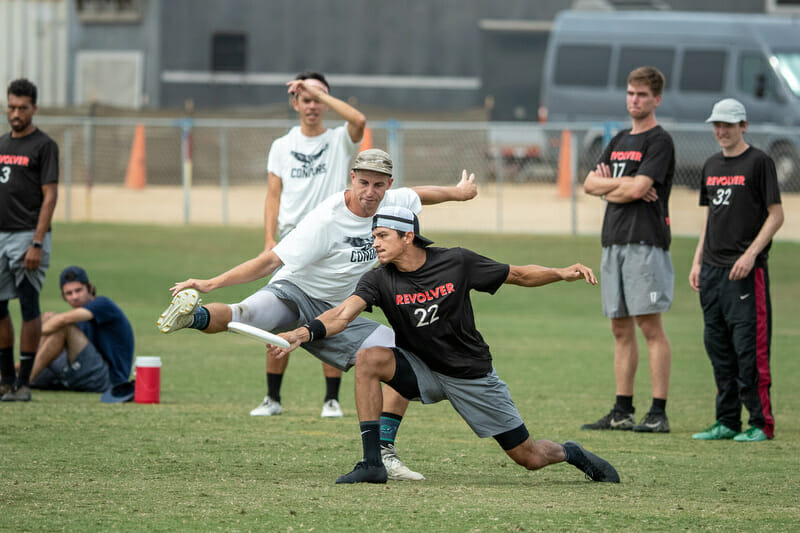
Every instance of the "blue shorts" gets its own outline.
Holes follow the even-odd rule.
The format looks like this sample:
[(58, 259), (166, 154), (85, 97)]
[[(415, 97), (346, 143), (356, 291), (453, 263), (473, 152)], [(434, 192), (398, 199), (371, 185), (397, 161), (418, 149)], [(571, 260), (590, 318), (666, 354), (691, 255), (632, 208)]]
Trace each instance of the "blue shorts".
[(111, 386), (108, 366), (102, 356), (92, 344), (88, 343), (86, 347), (78, 354), (73, 363), (69, 364), (65, 349), (60, 355), (32, 381), (31, 386), (40, 389), (63, 390), (91, 392), (104, 392)]

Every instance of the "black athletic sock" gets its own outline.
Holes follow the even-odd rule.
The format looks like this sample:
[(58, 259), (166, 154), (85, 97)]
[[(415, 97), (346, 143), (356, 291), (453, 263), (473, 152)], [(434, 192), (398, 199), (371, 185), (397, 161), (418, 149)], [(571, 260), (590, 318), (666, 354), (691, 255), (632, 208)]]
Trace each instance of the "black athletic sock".
[(281, 398), (280, 393), (282, 381), (283, 374), (271, 373), (267, 372), (266, 376), (267, 378), (267, 396), (273, 400), (279, 403)]
[(617, 395), (615, 407), (619, 410), (627, 414), (630, 413), (634, 413), (635, 410), (633, 406), (633, 396), (627, 396)]
[(199, 307), (195, 312), (193, 316), (193, 322), (189, 327), (193, 329), (204, 330), (207, 328), (210, 322), (210, 313), (206, 307)]
[(339, 393), (341, 382), (341, 377), (325, 377), (326, 387), (326, 394), (324, 399), (324, 403), (330, 400), (338, 400)]
[(403, 417), (394, 413), (382, 412), (380, 418), (380, 445), (394, 445), (398, 429)]
[(652, 398), (652, 404), (650, 410), (651, 413), (661, 414), (665, 413), (665, 410), (667, 399)]
[(360, 428), (362, 440), (363, 452), (363, 457), (367, 464), (374, 465), (382, 464), (379, 441), (379, 436), (380, 432), (379, 427), (379, 420), (368, 421), (360, 422)]
[(0, 349), (0, 373), (2, 377), (1, 383), (10, 385), (14, 384), (16, 378), (16, 374), (14, 366), (13, 347), (9, 347)]
[(16, 383), (19, 385), (29, 385), (30, 377), (35, 357), (35, 352), (20, 352), (20, 368)]

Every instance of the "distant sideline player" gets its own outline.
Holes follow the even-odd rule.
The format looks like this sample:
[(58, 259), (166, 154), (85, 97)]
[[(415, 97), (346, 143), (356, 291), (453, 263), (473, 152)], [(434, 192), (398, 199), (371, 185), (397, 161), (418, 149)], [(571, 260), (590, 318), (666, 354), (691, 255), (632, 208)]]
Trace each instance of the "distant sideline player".
[[(330, 87), (324, 76), (317, 72), (303, 72), (287, 84), (293, 107), (299, 116), (300, 124), (272, 143), (268, 157), (268, 189), (264, 209), (265, 232), (265, 251), (270, 251), (275, 245), (276, 230), (282, 240), (310, 211), (329, 196), (346, 188), (349, 163), (363, 137), (366, 123), (366, 117), (355, 108), (330, 94)], [(281, 398), (282, 379), (289, 359), (276, 360), (267, 356), (267, 394), (259, 405), (249, 413), (253, 416), (272, 416), (282, 413)], [(322, 362), (326, 388), (321, 417), (342, 417), (342, 412), (338, 400), (342, 371)], [(323, 124), (323, 117), (330, 108), (347, 122), (343, 125), (330, 129)]]
[[(42, 337), (31, 376), (33, 388), (94, 392), (110, 392), (101, 398), (108, 403), (130, 400), (133, 395), (133, 389), (128, 382), (133, 362), (134, 350), (134, 335), (131, 325), (124, 313), (110, 298), (96, 295), (96, 287), (90, 283), (86, 270), (77, 266), (69, 266), (62, 271), (60, 277), (61, 295), (73, 309), (62, 313), (47, 312), (43, 315)], [(112, 387), (121, 392), (112, 395)]]
[(433, 243), (421, 235), (416, 214), (401, 206), (382, 206), (373, 220), (374, 245), (381, 265), (363, 275), (354, 293), (341, 304), (301, 327), (281, 335), (291, 343), (289, 351), (271, 346), (270, 351), (280, 357), (308, 340), (335, 338), (365, 310), (380, 306), (397, 336), (397, 348), (375, 347), (360, 350), (356, 358), (356, 399), (364, 456), (352, 472), (337, 478), (336, 483), (386, 483), (387, 473), (381, 461), (378, 418), (382, 408), (381, 382), (388, 384), (408, 399), (431, 403), (447, 399), (479, 437), (493, 437), (515, 462), (531, 470), (566, 461), (582, 470), (593, 481), (619, 482), (619, 476), (612, 465), (569, 440), (562, 445), (548, 440), (532, 440), (512, 400), (507, 386), (496, 374), (488, 346), (475, 327), (470, 291), (476, 290), (493, 294), (505, 283), (536, 288), (559, 280), (572, 281), (584, 279), (590, 284), (597, 284), (593, 271), (580, 263), (559, 270), (535, 265), (516, 266), (498, 263), (464, 248), (426, 248)]
[[(51, 223), (56, 204), (59, 173), (58, 145), (33, 124), (33, 117), (37, 109), (37, 87), (26, 79), (16, 79), (7, 88), (7, 116), (11, 131), (0, 137), (0, 375), (0, 398), (4, 401), (27, 401), (31, 400), (30, 376), (41, 333), (40, 293), (50, 264), (51, 244)], [(15, 298), (19, 300), (22, 318), (20, 333), (20, 367), (17, 375), (14, 364), (14, 330), (8, 309), (8, 301)]]
[[(668, 204), (675, 166), (675, 154), (672, 138), (658, 123), (655, 112), (661, 101), (665, 78), (659, 70), (652, 67), (639, 67), (629, 74), (627, 82), (627, 108), (632, 120), (632, 128), (619, 132), (606, 147), (595, 170), (589, 173), (584, 184), (586, 194), (604, 197), (607, 202), (602, 229), (601, 294), (603, 314), (611, 319), (611, 329), (615, 340), (614, 365), (616, 388), (616, 401), (610, 412), (595, 422), (582, 425), (583, 430), (627, 430), (663, 433), (670, 431), (666, 409), (671, 363), (671, 348), (660, 315), (671, 308), (674, 288), (674, 272), (669, 250), (671, 239)], [(639, 424), (635, 422), (633, 401), (634, 381), (639, 359), (636, 326), (645, 337), (648, 351), (652, 392), (652, 403), (649, 411)]]
[[(700, 193), (700, 206), (707, 206), (707, 216), (696, 249), (689, 279), (691, 287), (699, 292), (704, 319), (704, 339), (706, 351), (712, 363), (717, 390), (715, 423), (703, 432), (692, 435), (697, 440), (731, 439), (741, 442), (758, 442), (773, 438), (775, 425), (770, 398), (771, 375), (770, 368), (772, 318), (767, 261), (772, 238), (783, 223), (784, 216), (774, 162), (766, 153), (746, 143), (743, 136), (748, 126), (744, 105), (733, 99), (725, 99), (716, 103), (707, 122), (712, 122), (715, 137), (723, 151), (710, 157), (704, 165)], [(741, 432), (741, 404), (749, 410), (749, 430)]]
[[(371, 234), (372, 217), (381, 205), (399, 205), (418, 212), (423, 204), (470, 200), (477, 194), (473, 175), (467, 176), (465, 170), (460, 183), (451, 187), (425, 186), (392, 190), (392, 162), (388, 154), (380, 149), (362, 151), (356, 158), (351, 174), (352, 188), (328, 198), (305, 217), (300, 224), (272, 249), (209, 280), (190, 279), (173, 285), (173, 301), (158, 320), (158, 326), (164, 334), (187, 327), (210, 333), (225, 332), (230, 321), (239, 321), (270, 331), (282, 331), (306, 322), (344, 300), (352, 291), (361, 275), (372, 268), (377, 261)], [(359, 349), (375, 346), (394, 346), (394, 331), (366, 318), (353, 323), (342, 337), (306, 343), (304, 348), (319, 359), (341, 370), (347, 370), (355, 364), (355, 354)], [(394, 479), (423, 480), (421, 475), (408, 469), (399, 459), (393, 446), (397, 430), (409, 402), (387, 386), (384, 390), (386, 409), (381, 419), (384, 460)], [(218, 303), (201, 306), (198, 294), (231, 285), (251, 282), (274, 274), (266, 286), (240, 303), (231, 305)]]

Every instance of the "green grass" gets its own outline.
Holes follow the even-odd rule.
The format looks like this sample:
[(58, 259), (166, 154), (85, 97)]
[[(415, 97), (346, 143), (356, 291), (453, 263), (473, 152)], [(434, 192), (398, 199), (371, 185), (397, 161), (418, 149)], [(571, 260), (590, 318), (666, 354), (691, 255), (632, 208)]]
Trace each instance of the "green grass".
[[(264, 394), (264, 352), (258, 344), (227, 334), (209, 336), (187, 331), (168, 336), (158, 333), (153, 323), (169, 300), (169, 284), (189, 277), (209, 277), (255, 254), (264, 240), (259, 229), (178, 228), (61, 223), (54, 230), (54, 260), (43, 295), (44, 310), (67, 310), (58, 293), (57, 273), (68, 264), (83, 264), (101, 293), (114, 298), (130, 316), (137, 337), (137, 354), (162, 356), (162, 403), (105, 405), (93, 394), (35, 392), (32, 403), (0, 405), (0, 530), (104, 530), (343, 531), (730, 530), (799, 530), (800, 397), (794, 388), (800, 378), (800, 360), (796, 356), (800, 332), (795, 313), (800, 296), (800, 244), (776, 242), (770, 262), (774, 316), (772, 376), (777, 438), (768, 443), (692, 442), (690, 435), (712, 423), (715, 391), (710, 366), (702, 346), (702, 321), (697, 297), (686, 281), (695, 241), (677, 238), (672, 251), (676, 269), (676, 299), (664, 321), (674, 349), (669, 411), (673, 432), (666, 435), (580, 432), (577, 427), (604, 414), (613, 402), (612, 341), (607, 320), (600, 314), (600, 289), (580, 283), (553, 285), (537, 289), (503, 287), (496, 296), (474, 295), (478, 324), (534, 438), (575, 439), (614, 462), (623, 478), (620, 485), (591, 484), (572, 466), (558, 465), (530, 473), (512, 463), (492, 439), (477, 439), (447, 403), (428, 406), (412, 404), (400, 430), (398, 444), (405, 462), (428, 477), (421, 483), (391, 482), (384, 486), (336, 486), (333, 479), (349, 470), (362, 453), (353, 398), (353, 373), (345, 375), (341, 395), (346, 418), (326, 421), (318, 418), (324, 389), (319, 362), (303, 352), (295, 353), (283, 386), (285, 414), (271, 419), (247, 416)], [(598, 238), (462, 235), (432, 235), (439, 245), (462, 245), (507, 263), (563, 266), (579, 260), (599, 270)], [(650, 398), (647, 360), (642, 357), (636, 387), (638, 415), (646, 412)], [(260, 286), (256, 283), (222, 290), (206, 297), (207, 301), (237, 301)], [(18, 329), (19, 309), (13, 302), (11, 312)]]

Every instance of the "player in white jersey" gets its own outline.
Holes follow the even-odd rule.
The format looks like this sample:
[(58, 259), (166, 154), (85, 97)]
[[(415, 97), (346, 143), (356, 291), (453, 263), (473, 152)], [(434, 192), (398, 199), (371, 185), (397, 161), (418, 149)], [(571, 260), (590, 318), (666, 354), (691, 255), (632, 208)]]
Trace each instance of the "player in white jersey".
[[(381, 150), (373, 149), (360, 153), (351, 172), (351, 188), (328, 199), (318, 206), (284, 239), (272, 249), (209, 280), (188, 279), (171, 287), (173, 301), (156, 323), (164, 334), (188, 327), (210, 333), (225, 332), (230, 321), (238, 321), (271, 331), (285, 331), (310, 321), (320, 313), (337, 305), (351, 293), (358, 279), (378, 261), (372, 245), (372, 217), (381, 205), (398, 205), (419, 213), (423, 204), (470, 200), (477, 194), (473, 175), (467, 176), (465, 171), (460, 182), (452, 187), (425, 186), (406, 189), (390, 190), (392, 165), (389, 155)], [(342, 370), (352, 367), (358, 350), (375, 346), (394, 347), (394, 333), (387, 327), (363, 318), (353, 322), (345, 333), (335, 337), (305, 343), (303, 347), (318, 358)], [(425, 479), (420, 475), (407, 469), (397, 458), (393, 445), (397, 428), (409, 402), (387, 386), (384, 390), (384, 416), (387, 428), (380, 436), (385, 449), (384, 460), (391, 479)], [(199, 294), (234, 284), (247, 283), (270, 275), (282, 266), (268, 285), (238, 304), (231, 305), (216, 303), (200, 306)]]
[[(268, 154), (268, 190), (264, 209), (265, 232), (265, 251), (270, 251), (275, 245), (276, 230), (281, 240), (315, 207), (329, 196), (346, 188), (348, 166), (363, 136), (366, 120), (363, 114), (345, 102), (331, 95), (329, 85), (323, 74), (316, 72), (303, 72), (287, 84), (293, 107), (298, 113), (300, 125), (294, 127), (284, 136), (274, 141)], [(289, 360), (267, 357), (266, 364), (267, 394), (259, 405), (249, 413), (253, 416), (272, 416), (281, 412), (281, 383)], [(341, 417), (342, 413), (338, 400), (342, 371), (323, 362), (326, 389), (321, 416), (326, 417)], [(330, 108), (347, 122), (331, 130), (324, 125), (323, 117)]]

